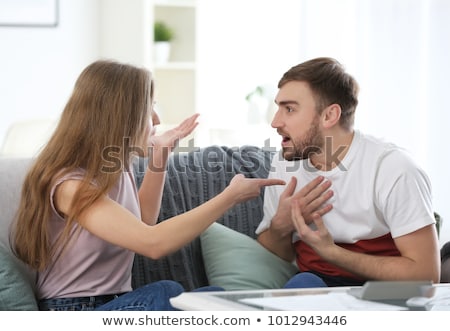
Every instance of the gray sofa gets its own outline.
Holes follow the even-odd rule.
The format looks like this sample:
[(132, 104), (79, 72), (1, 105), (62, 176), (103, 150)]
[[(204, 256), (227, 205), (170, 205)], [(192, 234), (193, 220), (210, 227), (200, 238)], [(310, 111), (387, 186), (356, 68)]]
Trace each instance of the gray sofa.
[[(164, 190), (161, 212), (159, 217), (161, 221), (191, 209), (206, 201), (223, 190), (235, 174), (242, 173), (248, 177), (266, 177), (273, 153), (253, 146), (245, 146), (238, 148), (211, 146), (188, 153), (177, 153), (172, 155), (169, 162)], [(0, 159), (0, 208), (1, 214), (0, 231), (0, 247), (1, 251), (0, 262), (0, 310), (29, 310), (37, 308), (32, 299), (33, 273), (29, 271), (10, 254), (8, 242), (8, 229), (17, 207), (17, 203), (22, 182), (31, 159)], [(209, 284), (202, 255), (201, 240), (198, 238), (177, 252), (156, 261), (137, 255), (133, 267), (133, 287), (138, 287), (153, 281), (164, 279), (178, 280), (188, 291)], [(251, 238), (255, 237), (254, 231), (262, 217), (263, 191), (260, 197), (236, 206), (221, 217), (218, 222)], [(141, 159), (133, 166), (139, 186), (142, 180), (146, 159)]]

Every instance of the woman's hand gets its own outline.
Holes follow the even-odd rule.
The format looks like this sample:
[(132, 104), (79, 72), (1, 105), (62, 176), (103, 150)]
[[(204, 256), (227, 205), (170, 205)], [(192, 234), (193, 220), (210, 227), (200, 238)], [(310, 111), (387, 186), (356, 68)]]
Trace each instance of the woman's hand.
[(153, 135), (149, 137), (149, 146), (156, 150), (163, 149), (167, 149), (170, 153), (178, 144), (179, 140), (191, 134), (198, 124), (197, 119), (200, 114), (194, 114), (183, 121), (177, 126), (165, 132), (160, 135)]
[(277, 185), (286, 185), (285, 181), (278, 179), (252, 178), (246, 178), (243, 174), (239, 174), (233, 177), (229, 185), (225, 190), (231, 193), (236, 204), (259, 196), (261, 192), (261, 188), (266, 186)]

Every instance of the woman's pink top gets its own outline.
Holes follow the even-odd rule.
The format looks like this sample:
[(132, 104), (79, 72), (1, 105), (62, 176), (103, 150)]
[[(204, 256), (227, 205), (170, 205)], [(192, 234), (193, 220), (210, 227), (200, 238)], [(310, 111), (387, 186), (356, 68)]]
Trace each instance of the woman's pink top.
[[(62, 255), (56, 256), (47, 269), (37, 274), (37, 298), (42, 299), (91, 296), (113, 294), (131, 291), (131, 271), (135, 253), (128, 250), (109, 243), (99, 238), (82, 228), (78, 238), (70, 243)], [(124, 171), (115, 187), (108, 193), (109, 197), (130, 211), (140, 220), (141, 216), (138, 195), (133, 173)], [(65, 225), (65, 219), (56, 211), (53, 201), (54, 192), (57, 186), (66, 180), (80, 179), (84, 176), (82, 170), (61, 177), (52, 189), (49, 199), (53, 209), (53, 213), (49, 223), (52, 243), (62, 232)], [(75, 223), (73, 231), (80, 226)]]

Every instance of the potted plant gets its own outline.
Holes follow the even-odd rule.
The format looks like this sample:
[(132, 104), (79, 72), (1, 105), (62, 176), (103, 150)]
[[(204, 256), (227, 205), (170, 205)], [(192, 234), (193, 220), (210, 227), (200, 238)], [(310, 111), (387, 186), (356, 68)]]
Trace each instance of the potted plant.
[(154, 47), (155, 63), (164, 63), (168, 61), (170, 56), (170, 52), (171, 42), (174, 36), (174, 33), (171, 27), (168, 26), (165, 22), (161, 21), (155, 21), (154, 26)]
[(245, 98), (248, 103), (248, 123), (253, 124), (266, 123), (266, 121), (271, 122), (275, 112), (274, 106), (275, 104), (273, 101), (275, 94), (272, 85), (266, 84), (256, 86), (251, 92), (247, 94)]

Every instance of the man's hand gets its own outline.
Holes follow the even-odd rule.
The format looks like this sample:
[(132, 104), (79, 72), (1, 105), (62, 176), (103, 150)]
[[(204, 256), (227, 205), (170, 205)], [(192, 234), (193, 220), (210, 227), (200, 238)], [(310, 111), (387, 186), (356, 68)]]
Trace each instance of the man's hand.
[(313, 219), (312, 214), (316, 213), (321, 216), (332, 210), (332, 204), (325, 204), (333, 195), (333, 191), (330, 190), (331, 182), (329, 181), (325, 181), (323, 176), (318, 176), (306, 185), (300, 190), (294, 194), (297, 183), (297, 179), (293, 177), (280, 197), (278, 209), (272, 220), (271, 227), (275, 228), (282, 233), (292, 233), (295, 229), (291, 218), (292, 216), (291, 209), (294, 200), (298, 205), (303, 218), (307, 224), (311, 223)]
[(325, 225), (324, 224), (320, 213), (316, 212), (311, 214), (312, 221), (308, 223), (314, 223), (316, 227), (316, 230), (314, 230), (308, 225), (303, 216), (299, 200), (292, 200), (291, 212), (292, 220), (293, 224), (301, 240), (310, 246), (321, 256), (326, 256), (325, 252), (327, 248), (332, 248), (334, 245), (334, 241)]
[(324, 215), (332, 209), (332, 204), (324, 204), (333, 196), (333, 192), (330, 188), (331, 184), (329, 181), (324, 181), (324, 176), (318, 176), (306, 185), (298, 192), (294, 194), (297, 183), (297, 179), (293, 176), (280, 197), (277, 211), (271, 221), (270, 227), (258, 236), (258, 242), (272, 252), (287, 261), (291, 261), (295, 256), (294, 248), (292, 244), (292, 234), (296, 229), (293, 218), (292, 206), (294, 201), (298, 208), (295, 215), (299, 214), (304, 224), (313, 222), (313, 214)]

